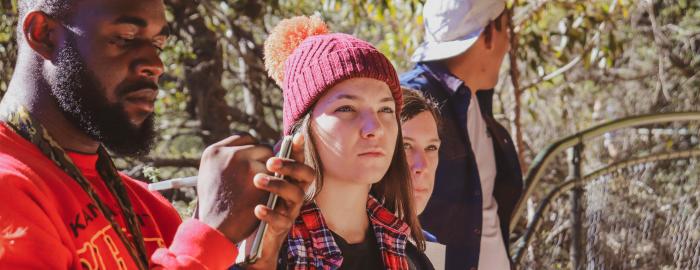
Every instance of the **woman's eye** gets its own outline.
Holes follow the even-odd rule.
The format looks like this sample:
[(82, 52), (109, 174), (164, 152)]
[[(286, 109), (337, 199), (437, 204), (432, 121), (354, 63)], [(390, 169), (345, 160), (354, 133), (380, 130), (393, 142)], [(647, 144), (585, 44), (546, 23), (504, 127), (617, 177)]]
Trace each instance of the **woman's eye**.
[(390, 107), (383, 107), (380, 111), (380, 112), (387, 113), (394, 113), (394, 109)]
[(407, 150), (411, 148), (411, 145), (407, 143), (404, 143), (403, 146), (404, 150)]
[(438, 146), (434, 145), (428, 145), (430, 146), (426, 147), (426, 151), (436, 151), (440, 148)]
[(339, 112), (350, 112), (355, 111), (351, 108), (353, 107), (347, 106), (342, 106), (338, 108), (334, 111)]

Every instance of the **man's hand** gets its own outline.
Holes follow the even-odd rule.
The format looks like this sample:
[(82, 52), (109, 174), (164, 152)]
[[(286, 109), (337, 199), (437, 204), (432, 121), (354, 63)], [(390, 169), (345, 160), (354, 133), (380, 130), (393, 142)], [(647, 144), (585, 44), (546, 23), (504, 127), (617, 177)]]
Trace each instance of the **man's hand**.
[[(268, 269), (275, 268), (279, 251), (304, 202), (304, 192), (315, 178), (315, 171), (304, 163), (303, 136), (295, 135), (292, 145), (292, 159), (287, 159), (274, 157), (271, 149), (265, 146), (256, 145), (256, 140), (249, 136), (237, 136), (230, 137), (208, 147), (204, 151), (200, 165), (197, 187), (199, 201), (198, 218), (203, 222), (220, 231), (234, 243), (238, 243), (253, 233), (259, 220), (267, 221), (268, 228), (264, 238), (261, 259), (249, 267), (252, 269)], [(279, 196), (275, 209), (266, 207), (267, 191), (274, 193)], [(284, 175), (285, 179), (273, 177), (274, 173)]]
[(285, 176), (285, 179), (280, 179), (270, 175), (261, 173), (256, 175), (254, 181), (256, 187), (280, 195), (275, 210), (259, 204), (255, 209), (255, 216), (264, 221), (268, 222), (268, 228), (263, 239), (263, 247), (260, 259), (254, 264), (249, 266), (248, 269), (276, 269), (279, 251), (300, 211), (304, 201), (305, 189), (315, 180), (315, 171), (310, 167), (304, 164), (304, 140), (302, 135), (298, 134), (293, 138), (292, 149), (292, 159), (286, 159), (274, 157), (267, 160), (266, 168), (273, 173), (278, 173)]
[(266, 202), (267, 192), (254, 187), (252, 179), (258, 173), (265, 172), (265, 162), (274, 154), (269, 147), (258, 145), (256, 140), (249, 135), (235, 135), (209, 146), (204, 150), (200, 164), (197, 187), (198, 197), (198, 216), (199, 220), (220, 231), (233, 243), (237, 243), (243, 240), (255, 230), (258, 220), (253, 213), (256, 205)]

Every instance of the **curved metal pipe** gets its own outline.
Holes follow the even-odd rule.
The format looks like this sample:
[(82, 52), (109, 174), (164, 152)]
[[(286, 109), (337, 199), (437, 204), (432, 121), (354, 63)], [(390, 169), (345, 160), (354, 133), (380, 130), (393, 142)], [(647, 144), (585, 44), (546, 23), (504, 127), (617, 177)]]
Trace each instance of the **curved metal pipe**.
[(671, 112), (673, 113), (652, 114), (623, 118), (596, 126), (590, 128), (570, 136), (563, 138), (548, 146), (536, 156), (525, 177), (525, 189), (514, 210), (509, 227), (509, 232), (513, 231), (522, 215), (523, 210), (526, 203), (526, 199), (530, 197), (541, 178), (547, 166), (557, 154), (577, 144), (582, 143), (611, 131), (631, 127), (650, 124), (681, 121), (700, 121), (700, 112)]
[[(578, 181), (574, 179), (560, 184), (551, 191), (541, 202), (531, 221), (527, 226), (526, 231), (514, 246), (513, 255), (513, 261), (518, 265), (525, 249), (532, 242), (532, 236), (538, 229), (541, 224), (542, 215), (549, 210), (552, 201), (559, 196), (575, 187)], [(619, 169), (636, 165), (652, 162), (696, 157), (700, 157), (700, 149), (690, 149), (688, 150), (661, 153), (640, 157), (618, 162), (597, 170), (585, 176), (580, 180), (580, 184), (585, 183), (602, 175), (608, 174)]]

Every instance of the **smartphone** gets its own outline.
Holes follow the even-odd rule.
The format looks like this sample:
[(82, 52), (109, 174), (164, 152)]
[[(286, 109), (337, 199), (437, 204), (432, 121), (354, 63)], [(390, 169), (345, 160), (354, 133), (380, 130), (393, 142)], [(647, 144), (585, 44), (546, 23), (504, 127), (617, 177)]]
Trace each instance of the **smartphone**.
[[(235, 262), (237, 264), (246, 265), (255, 263), (260, 258), (263, 246), (262, 241), (267, 230), (267, 223), (262, 220), (253, 234), (238, 245), (238, 250), (239, 252)], [(292, 136), (285, 136), (281, 144), (280, 149), (276, 156), (283, 158), (290, 158), (292, 151)], [(274, 209), (278, 199), (277, 194), (270, 193), (266, 205), (269, 208)], [(275, 173), (275, 177), (280, 178), (284, 178), (284, 176), (277, 173)]]

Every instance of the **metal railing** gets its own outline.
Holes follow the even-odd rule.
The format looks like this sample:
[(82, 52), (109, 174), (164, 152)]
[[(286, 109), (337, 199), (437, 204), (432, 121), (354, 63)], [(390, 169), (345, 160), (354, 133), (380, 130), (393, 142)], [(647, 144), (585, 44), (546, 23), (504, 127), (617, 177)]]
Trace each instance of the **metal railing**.
[(637, 116), (617, 120), (596, 126), (562, 139), (550, 145), (537, 155), (527, 173), (525, 179), (525, 189), (523, 195), (515, 208), (510, 225), (510, 232), (512, 232), (523, 217), (523, 212), (529, 198), (532, 197), (546, 170), (556, 156), (566, 150), (571, 150), (569, 157), (569, 175), (565, 181), (555, 186), (539, 203), (538, 208), (527, 225), (524, 233), (513, 246), (512, 253), (514, 262), (519, 263), (526, 248), (533, 239), (533, 235), (541, 224), (543, 214), (548, 211), (553, 200), (566, 192), (571, 191), (572, 236), (569, 254), (573, 269), (579, 269), (581, 265), (582, 230), (581, 213), (581, 198), (583, 194), (583, 184), (599, 175), (624, 167), (647, 162), (693, 157), (700, 157), (700, 149), (695, 149), (647, 155), (615, 163), (585, 175), (582, 171), (582, 153), (585, 148), (585, 143), (606, 133), (626, 128), (655, 124), (690, 121), (700, 121), (700, 112), (675, 112)]

